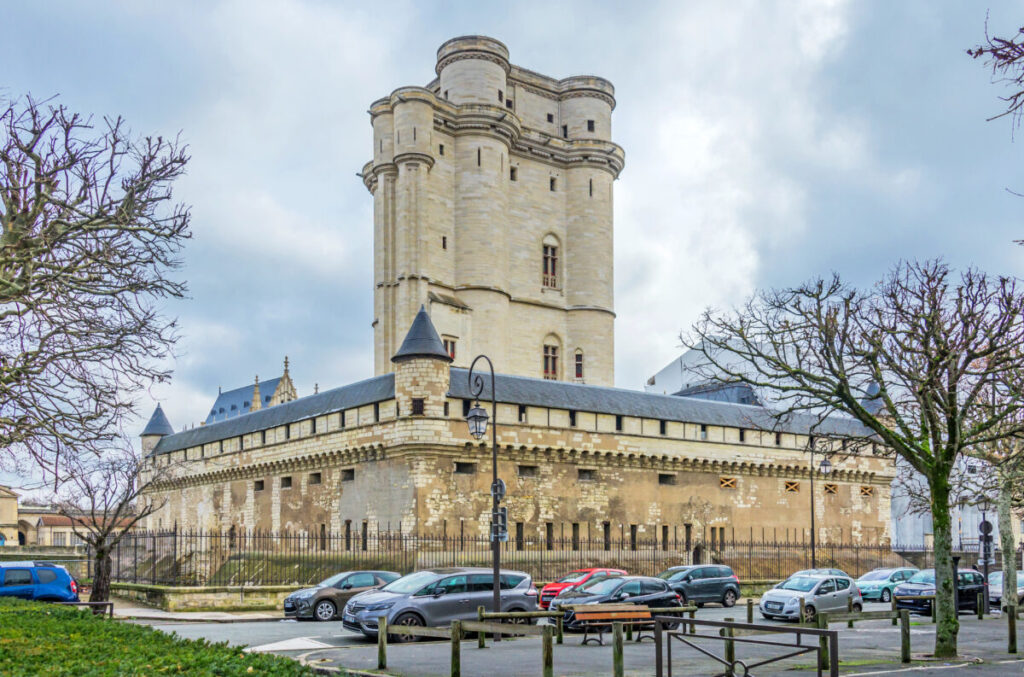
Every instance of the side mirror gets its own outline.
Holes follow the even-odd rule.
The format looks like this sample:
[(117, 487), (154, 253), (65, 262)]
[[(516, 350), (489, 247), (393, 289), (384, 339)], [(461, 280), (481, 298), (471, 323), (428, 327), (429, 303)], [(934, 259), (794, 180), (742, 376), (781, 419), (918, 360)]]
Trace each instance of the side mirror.
[(433, 594), (434, 597), (439, 597), (445, 595), (447, 591), (445, 588), (440, 588), (436, 590), (435, 590)]
[(622, 592), (624, 593), (620, 593), (617, 597), (617, 599), (621, 601), (630, 598), (630, 597), (629, 593)]
[(693, 579), (692, 576), (686, 576), (682, 579), (684, 583), (688, 583), (692, 582)]
[(351, 589), (353, 587), (351, 583), (350, 583), (347, 582), (342, 585), (342, 589), (345, 590)]

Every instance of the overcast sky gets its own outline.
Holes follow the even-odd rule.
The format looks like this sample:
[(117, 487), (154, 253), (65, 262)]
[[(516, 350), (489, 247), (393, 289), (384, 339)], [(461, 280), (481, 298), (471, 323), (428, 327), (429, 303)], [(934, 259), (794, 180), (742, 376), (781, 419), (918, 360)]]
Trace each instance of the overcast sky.
[[(869, 284), (901, 257), (944, 257), (957, 266), (975, 264), (993, 273), (1020, 274), (1024, 252), (1011, 241), (1024, 235), (1024, 201), (1005, 189), (1024, 191), (1024, 159), (1007, 120), (985, 122), (1001, 108), (987, 69), (964, 53), (984, 36), (985, 3), (934, 2), (550, 2), (244, 2), (25, 2), (5, 4), (0, 45), (0, 85), (6, 95), (54, 96), (81, 113), (124, 116), (137, 134), (182, 134), (192, 152), (189, 174), (176, 188), (177, 197), (192, 205), (194, 237), (184, 254), (191, 298), (167, 306), (167, 313), (180, 317), (182, 337), (173, 385), (154, 391), (176, 429), (202, 421), (220, 386), (230, 388), (279, 375), (287, 353), (300, 395), (372, 376), (372, 200), (356, 173), (372, 155), (368, 103), (403, 85), (424, 85), (434, 77), (435, 49), (450, 37), (478, 32), (507, 43), (513, 63), (556, 77), (593, 73), (610, 79), (617, 88), (612, 137), (627, 153), (615, 196), (616, 383), (635, 389), (680, 352), (678, 336), (705, 306), (735, 304), (759, 286), (791, 284), (835, 270), (858, 283)], [(1010, 34), (1024, 22), (1024, 2), (991, 2), (990, 30)]]

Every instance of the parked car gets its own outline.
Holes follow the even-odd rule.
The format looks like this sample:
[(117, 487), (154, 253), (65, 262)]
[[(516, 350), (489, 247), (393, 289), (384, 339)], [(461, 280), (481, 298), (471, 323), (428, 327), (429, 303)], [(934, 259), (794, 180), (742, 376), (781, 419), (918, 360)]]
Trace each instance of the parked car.
[[(666, 581), (659, 578), (636, 576), (620, 576), (607, 578), (579, 589), (573, 590), (559, 596), (551, 603), (551, 610), (556, 611), (565, 606), (624, 602), (652, 607), (661, 607), (682, 606), (679, 594), (674, 591)], [(563, 627), (571, 629), (579, 629), (582, 624), (575, 619), (574, 611), (567, 610), (564, 618)]]
[(350, 598), (359, 593), (385, 585), (399, 578), (400, 573), (385, 571), (349, 571), (336, 574), (322, 581), (315, 586), (297, 591), (285, 598), (283, 605), (284, 616), (288, 618), (307, 619), (314, 619), (318, 621), (329, 621), (334, 619)]
[(552, 600), (562, 592), (575, 588), (590, 581), (615, 576), (627, 575), (626, 570), (601, 568), (591, 568), (575, 570), (558, 579), (554, 582), (546, 585), (540, 590), (539, 605), (541, 609), (548, 609)]
[[(403, 576), (379, 589), (367, 591), (354, 596), (344, 608), (342, 620), (345, 629), (375, 638), (378, 631), (378, 618), (385, 615), (389, 626), (445, 626), (454, 620), (476, 620), (479, 605), (493, 610), (493, 573), (490, 569), (454, 567), (420, 571)], [(519, 571), (501, 570), (500, 575), (500, 589), (501, 611), (536, 611), (538, 594), (529, 574)], [(395, 630), (397, 641), (416, 640), (410, 636), (403, 636)]]
[[(988, 582), (990, 605), (1000, 606), (1003, 598), (1003, 571), (994, 571), (989, 574)], [(1017, 570), (1017, 597), (1016, 601), (1018, 605), (1024, 604), (1024, 571)]]
[(783, 618), (789, 620), (800, 620), (799, 598), (805, 599), (804, 621), (813, 621), (818, 612), (845, 611), (848, 607), (848, 599), (852, 598), (854, 611), (860, 611), (863, 607), (863, 601), (859, 590), (850, 577), (846, 576), (818, 575), (795, 575), (762, 595), (759, 604), (759, 611), (765, 619)]
[(708, 602), (719, 602), (725, 607), (732, 607), (739, 597), (740, 591), (738, 578), (730, 567), (721, 565), (694, 565), (672, 567), (658, 574), (658, 578), (666, 580), (675, 592), (679, 594), (684, 605), (690, 602), (700, 606)]
[(798, 571), (790, 575), (790, 577), (801, 576), (841, 576), (851, 578), (847, 573), (840, 569), (834, 568), (813, 568), (815, 569), (810, 569)]
[(881, 568), (870, 571), (856, 580), (856, 584), (864, 600), (869, 601), (876, 600), (887, 603), (891, 601), (892, 593), (897, 585), (913, 576), (919, 570), (915, 568)]
[[(934, 568), (919, 571), (906, 581), (896, 586), (893, 593), (897, 598), (897, 608), (905, 608), (914, 613), (925, 615), (931, 615), (932, 600), (910, 599), (898, 599), (902, 596), (921, 596), (934, 595), (936, 588)], [(958, 573), (958, 610), (968, 610), (977, 611), (977, 596), (979, 592), (986, 592), (987, 585), (982, 574), (976, 571), (967, 569), (960, 569)]]
[(0, 562), (0, 597), (15, 597), (28, 600), (62, 602), (79, 602), (78, 583), (64, 567), (49, 562), (27, 561), (12, 561), (10, 562)]

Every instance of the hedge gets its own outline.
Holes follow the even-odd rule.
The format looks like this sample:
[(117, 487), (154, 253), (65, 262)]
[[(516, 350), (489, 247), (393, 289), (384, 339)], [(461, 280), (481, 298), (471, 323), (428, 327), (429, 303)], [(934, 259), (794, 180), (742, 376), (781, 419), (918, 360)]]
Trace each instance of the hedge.
[(289, 658), (267, 654), (247, 654), (224, 643), (210, 643), (204, 640), (187, 640), (145, 626), (94, 616), (88, 610), (0, 597), (0, 675), (57, 675), (61, 676), (154, 675), (177, 674), (226, 676), (243, 675), (305, 676), (315, 674), (312, 670)]

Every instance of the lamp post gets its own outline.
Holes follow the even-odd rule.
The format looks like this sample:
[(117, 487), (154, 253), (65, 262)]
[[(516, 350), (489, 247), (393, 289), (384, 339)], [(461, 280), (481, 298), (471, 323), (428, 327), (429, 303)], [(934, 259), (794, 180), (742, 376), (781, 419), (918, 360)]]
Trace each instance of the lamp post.
[[(812, 436), (809, 446), (811, 455), (810, 472), (810, 497), (811, 519), (811, 568), (816, 570), (816, 540), (815, 509), (814, 476), (815, 472), (814, 461), (814, 440)], [(822, 458), (819, 468), (820, 472), (824, 475), (828, 475), (832, 469), (832, 465), (827, 456)]]
[[(493, 364), (486, 355), (481, 354), (474, 359), (469, 370), (468, 378), (471, 395), (475, 402), (466, 417), (470, 433), (477, 440), (482, 439), (487, 432), (488, 415), (485, 409), (479, 407), (479, 400), (485, 384), (482, 374), (473, 374), (477, 362), (482, 359), (486, 361), (490, 371), (491, 399), (491, 415), (494, 419), (491, 429), (492, 435), (492, 483), (491, 487), (492, 503), (492, 517), (490, 531), (492, 550), (493, 572), (493, 612), (501, 612), (500, 593), (500, 527), (499, 504), (505, 493), (504, 483), (499, 480), (497, 467), (496, 408), (496, 388)], [(495, 640), (500, 642), (500, 636), (495, 635)]]
[[(986, 514), (991, 507), (988, 497), (983, 494), (981, 499), (977, 503), (978, 507), (981, 511), (982, 520), (979, 526), (980, 553), (982, 558), (983, 568), (983, 574), (986, 585), (986, 594), (983, 595), (983, 604), (985, 613), (990, 613), (989, 601), (987, 590), (989, 575), (990, 560), (992, 553), (990, 542), (992, 529), (991, 523), (988, 523)], [(958, 571), (953, 574), (958, 576)]]

